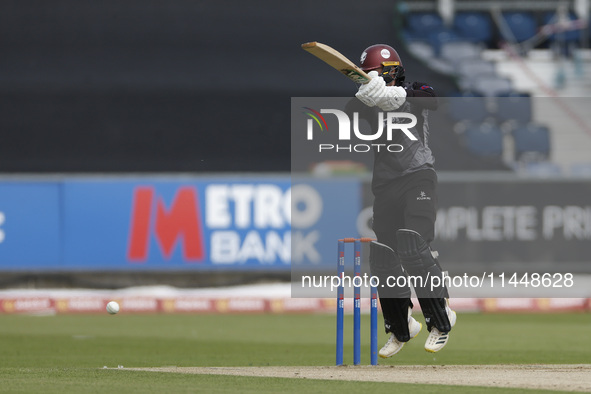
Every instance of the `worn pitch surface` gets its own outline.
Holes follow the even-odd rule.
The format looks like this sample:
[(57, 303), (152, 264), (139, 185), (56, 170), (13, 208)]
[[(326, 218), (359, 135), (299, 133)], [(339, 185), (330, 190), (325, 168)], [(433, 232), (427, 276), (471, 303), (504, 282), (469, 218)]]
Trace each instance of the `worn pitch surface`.
[(195, 374), (229, 375), (259, 377), (268, 377), (357, 381), (389, 382), (498, 387), (533, 389), (542, 389), (587, 392), (591, 391), (591, 364), (557, 365), (531, 364), (533, 365), (455, 365), (423, 366), (419, 365), (385, 366), (277, 367), (169, 367), (147, 368), (123, 368), (127, 370)]

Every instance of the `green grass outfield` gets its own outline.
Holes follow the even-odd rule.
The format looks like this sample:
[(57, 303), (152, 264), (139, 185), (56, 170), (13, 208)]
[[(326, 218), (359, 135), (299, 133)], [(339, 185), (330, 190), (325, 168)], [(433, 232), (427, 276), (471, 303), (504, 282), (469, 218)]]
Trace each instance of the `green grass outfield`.
[[(382, 392), (393, 389), (392, 383), (343, 382), (322, 380), (174, 374), (106, 369), (102, 367), (219, 366), (325, 366), (334, 364), (335, 316), (322, 314), (199, 315), (105, 315), (68, 315), (44, 316), (0, 315), (0, 392), (31, 393), (76, 393), (80, 392), (131, 393), (222, 392), (235, 393), (300, 392), (315, 393)], [(441, 353), (431, 354), (424, 351), (425, 329), (396, 356), (379, 362), (388, 365), (515, 364), (575, 364), (591, 362), (591, 313), (570, 314), (460, 314), (447, 347)], [(525, 392), (520, 389), (506, 389), (442, 386), (435, 390), (439, 393), (470, 393)], [(369, 364), (369, 318), (365, 314), (362, 329), (362, 364)], [(433, 386), (396, 384), (397, 389), (417, 389), (421, 392), (433, 392)], [(352, 316), (346, 316), (345, 339), (352, 339)], [(352, 363), (352, 340), (347, 340), (345, 363)], [(380, 332), (380, 346), (386, 341), (386, 335)]]

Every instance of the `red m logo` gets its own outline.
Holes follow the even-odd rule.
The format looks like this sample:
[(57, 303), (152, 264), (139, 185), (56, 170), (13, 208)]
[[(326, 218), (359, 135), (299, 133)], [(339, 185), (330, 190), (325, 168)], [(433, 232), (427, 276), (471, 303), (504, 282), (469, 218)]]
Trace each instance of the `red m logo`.
[(154, 218), (153, 215), (154, 191), (153, 187), (137, 187), (134, 194), (128, 251), (128, 259), (137, 262), (145, 262), (148, 257), (151, 230), (153, 231), (159, 246), (166, 259), (170, 259), (177, 241), (182, 243), (183, 259), (189, 262), (201, 261), (205, 257), (203, 236), (199, 211), (198, 197), (196, 191), (193, 187), (181, 187), (177, 192), (171, 207), (167, 210), (162, 198), (158, 199)]

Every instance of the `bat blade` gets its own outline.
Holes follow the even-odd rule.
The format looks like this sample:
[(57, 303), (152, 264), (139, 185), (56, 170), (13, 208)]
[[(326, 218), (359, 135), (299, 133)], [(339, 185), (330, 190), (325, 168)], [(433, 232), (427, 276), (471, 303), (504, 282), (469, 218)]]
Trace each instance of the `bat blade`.
[(339, 71), (348, 78), (357, 83), (364, 84), (370, 81), (372, 79), (353, 62), (336, 50), (329, 46), (318, 42), (309, 42), (301, 45), (302, 48), (313, 55), (322, 60), (332, 67)]

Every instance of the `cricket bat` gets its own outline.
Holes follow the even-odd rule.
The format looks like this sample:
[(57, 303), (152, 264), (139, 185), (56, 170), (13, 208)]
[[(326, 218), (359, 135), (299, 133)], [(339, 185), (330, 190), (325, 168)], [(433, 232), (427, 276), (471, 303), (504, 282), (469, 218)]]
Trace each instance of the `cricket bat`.
[(351, 61), (339, 52), (327, 45), (317, 42), (309, 42), (301, 45), (303, 49), (325, 62), (332, 67), (339, 71), (347, 77), (357, 83), (363, 84), (368, 83), (371, 79), (367, 74)]

